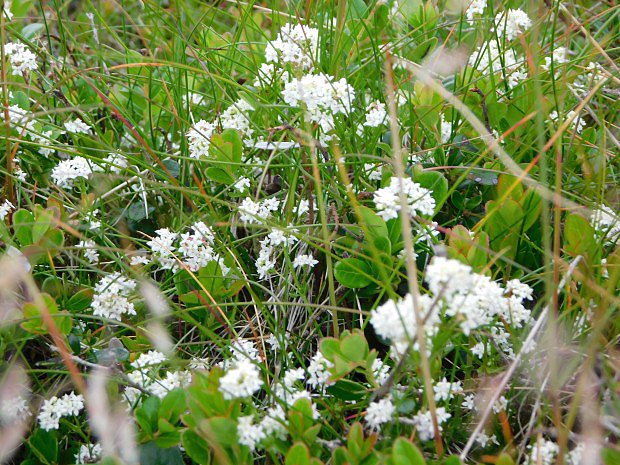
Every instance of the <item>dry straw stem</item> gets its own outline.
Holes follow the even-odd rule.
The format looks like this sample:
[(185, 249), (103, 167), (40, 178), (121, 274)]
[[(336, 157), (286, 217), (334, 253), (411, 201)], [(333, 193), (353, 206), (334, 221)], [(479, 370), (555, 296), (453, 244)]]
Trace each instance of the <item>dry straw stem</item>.
[[(407, 275), (409, 291), (412, 295), (416, 320), (416, 337), (418, 342), (424, 386), (433, 425), (436, 451), (439, 455), (443, 455), (443, 446), (438, 423), (429, 362), (426, 346), (426, 337), (424, 333), (424, 316), (421, 311), (419, 301), (420, 294), (417, 275), (417, 268), (414, 256), (411, 223), (407, 199), (402, 187), (399, 191), (401, 209), (400, 214), (402, 229), (402, 233), (405, 249)], [(400, 141), (400, 134), (395, 97), (392, 62), (391, 53), (386, 51), (386, 89), (392, 138), (393, 166), (401, 187), (404, 185), (405, 170)]]
[[(476, 427), (470, 436), (463, 450), (460, 455), (461, 460), (465, 460), (477, 437), (484, 427), (488, 418), (493, 410), (493, 407), (515, 372), (526, 350), (530, 347), (546, 320), (550, 308), (547, 304), (541, 312), (537, 320), (530, 331), (521, 348), (491, 395), (486, 400), (486, 404)], [(565, 274), (559, 284), (558, 289), (562, 288), (570, 277), (581, 259), (581, 256), (577, 256), (570, 264)]]
[[(0, 463), (5, 463), (13, 454), (22, 442), (28, 426), (27, 416), (21, 414), (17, 417), (8, 419), (2, 417), (4, 413), (0, 410), (0, 443)], [(0, 409), (1, 409), (7, 404), (13, 404), (19, 398), (27, 398), (29, 393), (28, 386), (28, 379), (24, 369), (21, 365), (13, 364), (5, 371), (0, 389)]]
[(99, 439), (105, 456), (118, 458), (127, 465), (135, 465), (139, 463), (139, 456), (135, 439), (136, 435), (133, 421), (129, 416), (125, 407), (119, 404), (110, 406), (106, 388), (109, 370), (100, 368), (95, 369), (89, 380), (88, 387), (87, 407), (91, 428)]

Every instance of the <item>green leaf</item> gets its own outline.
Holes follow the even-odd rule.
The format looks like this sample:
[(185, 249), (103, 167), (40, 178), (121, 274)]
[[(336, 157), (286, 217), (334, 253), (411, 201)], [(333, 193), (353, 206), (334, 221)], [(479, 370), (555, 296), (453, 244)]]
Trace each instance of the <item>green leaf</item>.
[(504, 453), (502, 453), (498, 458), (496, 462), (496, 465), (514, 465), (515, 462), (513, 460), (508, 454)]
[(173, 178), (178, 178), (180, 174), (180, 165), (176, 160), (168, 159), (167, 159), (162, 162)]
[(595, 237), (594, 230), (588, 221), (583, 217), (578, 214), (571, 214), (566, 217), (564, 228), (564, 250), (573, 256), (580, 255), (589, 255), (596, 249), (597, 243)]
[(359, 208), (359, 212), (361, 219), (362, 224), (366, 226), (370, 238), (388, 238), (388, 229), (386, 224), (384, 220), (371, 209), (367, 207), (361, 206)]
[(20, 245), (23, 246), (31, 245), (33, 242), (32, 231), (35, 221), (32, 213), (23, 209), (19, 209), (13, 215), (13, 223), (14, 233)]
[(616, 465), (620, 464), (620, 452), (616, 450), (609, 448), (604, 448), (601, 453), (603, 462), (606, 465)]
[(52, 210), (41, 210), (38, 214), (35, 222), (32, 228), (32, 242), (35, 243), (39, 242), (40, 240), (52, 226), (52, 221), (54, 214)]
[(367, 357), (369, 350), (368, 344), (362, 332), (355, 332), (343, 338), (340, 343), (340, 353), (349, 360), (359, 363)]
[(346, 379), (341, 379), (327, 388), (327, 392), (331, 395), (345, 401), (358, 401), (364, 398), (367, 394), (367, 390), (362, 384)]
[(220, 445), (229, 447), (238, 444), (237, 431), (237, 425), (235, 421), (229, 418), (221, 417), (215, 417), (202, 421), (199, 426), (199, 430), (204, 433), (204, 437), (209, 441), (213, 441)]
[(132, 221), (139, 222), (143, 220), (152, 215), (155, 210), (155, 206), (147, 206), (145, 210), (145, 204), (141, 200), (135, 202), (130, 205), (126, 212), (126, 217)]
[(361, 288), (367, 286), (372, 282), (370, 278), (371, 270), (367, 263), (359, 259), (353, 258), (346, 258), (337, 263), (334, 268), (334, 274), (337, 280), (344, 286), (350, 288)]
[(307, 446), (299, 441), (291, 447), (287, 453), (285, 459), (285, 465), (310, 465), (310, 453)]
[(185, 390), (178, 388), (169, 391), (162, 401), (159, 411), (159, 416), (175, 424), (179, 419), (180, 415), (186, 410), (186, 397)]
[(212, 180), (221, 184), (234, 184), (235, 180), (232, 175), (222, 168), (214, 167), (208, 167), (205, 172), (206, 176)]
[(34, 433), (30, 437), (28, 441), (31, 450), (43, 464), (57, 464), (58, 448), (58, 443), (55, 431), (45, 431), (41, 429), (36, 429)]
[(426, 463), (422, 454), (417, 447), (407, 440), (401, 437), (399, 437), (394, 444), (392, 454), (392, 458), (394, 465), (425, 465)]
[(210, 454), (206, 441), (193, 431), (191, 430), (185, 430), (182, 435), (182, 441), (185, 451), (189, 457), (200, 465), (206, 465), (211, 463)]
[(157, 396), (149, 396), (135, 412), (135, 418), (142, 431), (148, 435), (148, 437), (152, 437), (157, 429), (158, 413), (161, 401)]
[(140, 465), (185, 465), (180, 451), (178, 447), (166, 448), (159, 448), (155, 442), (149, 442), (140, 446)]
[(237, 164), (240, 164), (242, 160), (243, 147), (243, 143), (238, 131), (230, 129), (226, 129), (221, 135), (223, 140), (231, 144), (232, 145), (231, 154), (231, 161)]
[(340, 352), (340, 341), (337, 339), (328, 337), (322, 339), (320, 343), (320, 351), (328, 360), (333, 361), (336, 354)]

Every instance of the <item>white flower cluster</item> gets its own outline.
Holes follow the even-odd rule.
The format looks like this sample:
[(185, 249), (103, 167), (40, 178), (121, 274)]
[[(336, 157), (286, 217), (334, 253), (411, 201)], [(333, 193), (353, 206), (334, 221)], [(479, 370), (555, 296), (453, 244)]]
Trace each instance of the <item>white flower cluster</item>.
[(523, 80), (528, 77), (524, 65), (524, 60), (518, 59), (516, 54), (513, 49), (502, 50), (499, 45), (494, 39), (480, 46), (470, 57), (469, 65), (476, 68), (480, 72), (494, 74), (501, 72), (506, 79), (506, 83), (510, 89), (514, 88)]
[[(418, 302), (420, 315), (425, 322), (424, 327), (425, 334), (429, 337), (435, 334), (442, 317), (455, 318), (464, 334), (469, 335), (472, 330), (485, 326), (491, 326), (490, 331), (497, 345), (510, 356), (514, 354), (504, 322), (518, 329), (530, 320), (530, 311), (524, 307), (523, 300), (531, 300), (532, 289), (517, 280), (511, 281), (504, 289), (488, 277), (474, 273), (470, 267), (458, 261), (441, 257), (435, 257), (425, 269), (425, 280), (431, 293), (438, 301), (434, 302), (430, 295), (419, 295)], [(417, 324), (413, 297), (409, 294), (397, 301), (389, 300), (371, 312), (370, 322), (378, 335), (391, 341), (396, 353), (403, 353), (416, 333)], [(446, 385), (439, 385), (437, 395), (443, 400), (446, 395)], [(417, 344), (412, 346), (417, 350)]]
[(18, 41), (18, 42), (7, 43), (4, 47), (5, 54), (7, 56), (12, 67), (12, 75), (21, 75), (27, 71), (34, 71), (37, 69), (36, 56), (33, 52), (26, 47), (26, 45)]
[(81, 119), (77, 118), (70, 121), (64, 122), (64, 126), (67, 132), (78, 134), (88, 134), (93, 129)]
[(220, 378), (220, 384), (219, 389), (222, 393), (225, 399), (244, 398), (250, 396), (261, 388), (263, 384), (260, 372), (256, 364), (258, 356), (258, 352), (250, 341), (237, 341), (236, 347), (233, 353), (234, 358), (225, 365), (226, 371), (225, 375)]
[(453, 398), (457, 394), (463, 393), (462, 383), (459, 381), (453, 382), (449, 382), (445, 377), (440, 381), (436, 382), (433, 387), (434, 395), (436, 402), (447, 401)]
[(401, 211), (400, 190), (404, 192), (409, 210), (407, 215), (414, 216), (418, 214), (431, 216), (434, 212), (435, 206), (435, 201), (431, 194), (431, 191), (421, 186), (413, 181), (409, 178), (403, 178), (402, 188), (398, 177), (391, 177), (389, 186), (378, 189), (374, 194), (373, 198), (380, 216), (386, 221), (398, 217), (398, 213)]
[(334, 128), (334, 116), (338, 114), (348, 114), (352, 108), (352, 102), (355, 96), (355, 91), (344, 78), (336, 81), (332, 77), (325, 74), (308, 74), (299, 79), (293, 79), (286, 83), (282, 95), (284, 101), (289, 105), (295, 107), (303, 107), (307, 119), (320, 125), (325, 134)]
[[(127, 376), (133, 383), (152, 394), (160, 398), (164, 398), (171, 390), (189, 385), (191, 381), (191, 373), (188, 371), (166, 371), (163, 377), (159, 376), (162, 365), (167, 362), (167, 358), (163, 353), (151, 350), (140, 355), (131, 365), (134, 370), (130, 372)], [(140, 389), (133, 387), (126, 387), (124, 393), (125, 398), (130, 405), (135, 405), (141, 394)]]
[(275, 437), (282, 440), (286, 439), (287, 429), (287, 417), (286, 408), (292, 406), (300, 399), (306, 399), (311, 403), (314, 419), (319, 418), (319, 412), (313, 403), (311, 394), (300, 385), (304, 378), (304, 370), (300, 368), (289, 368), (272, 389), (275, 405), (267, 409), (264, 416), (257, 423), (254, 416), (247, 416), (240, 418), (237, 429), (240, 443), (249, 447), (252, 451), (256, 449), (259, 443), (269, 437)]
[(313, 255), (307, 254), (300, 254), (295, 257), (295, 258), (293, 262), (293, 267), (296, 268), (307, 266), (307, 267), (312, 268), (317, 264), (318, 264), (318, 260), (314, 259)]
[[(371, 311), (370, 321), (376, 333), (383, 338), (390, 340), (397, 354), (403, 354), (416, 334), (417, 322), (413, 296), (408, 293), (405, 297), (397, 301), (389, 300), (375, 309)], [(424, 326), (424, 331), (427, 336), (431, 336), (436, 333), (439, 316), (437, 310), (432, 308), (432, 299), (426, 295), (421, 295), (418, 299), (418, 311), (421, 319), (425, 321)], [(418, 342), (413, 347), (417, 349)]]
[(98, 463), (102, 458), (103, 451), (102, 446), (98, 443), (94, 444), (82, 444), (77, 454), (75, 454), (76, 465), (84, 465)]
[(51, 173), (51, 177), (55, 184), (62, 188), (72, 188), (76, 179), (84, 179), (88, 179), (95, 170), (89, 161), (85, 158), (77, 155), (76, 157), (62, 161), (54, 167)]
[(620, 216), (613, 211), (610, 207), (601, 204), (601, 207), (594, 211), (591, 217), (592, 226), (596, 231), (604, 237), (607, 244), (611, 244), (620, 237)]
[(396, 410), (391, 398), (387, 397), (378, 401), (370, 403), (366, 411), (365, 420), (369, 427), (376, 430), (380, 429), (381, 425), (390, 421), (392, 418)]
[(483, 14), (487, 4), (487, 0), (472, 0), (466, 10), (466, 17), (469, 23), (472, 23), (475, 15), (481, 15)]
[[(10, 123), (14, 126), (19, 130), (25, 133), (23, 134), (33, 136), (35, 128), (34, 127), (35, 123), (33, 115), (27, 111), (23, 109), (17, 105), (10, 105), (7, 110), (9, 118)], [(6, 112), (2, 111), (0, 113), (0, 118), (4, 121), (5, 113)]]
[(123, 276), (118, 272), (114, 272), (100, 279), (94, 288), (95, 294), (92, 301), (91, 306), (94, 315), (113, 320), (121, 320), (122, 315), (135, 315), (136, 311), (133, 304), (129, 299), (136, 286), (135, 281)]
[(82, 395), (76, 395), (74, 391), (59, 398), (55, 396), (48, 400), (46, 400), (40, 410), (38, 417), (39, 424), (42, 429), (47, 431), (59, 428), (59, 420), (63, 417), (78, 415), (84, 408), (84, 400)]
[(18, 420), (22, 421), (24, 418), (32, 415), (26, 398), (22, 396), (17, 396), (13, 398), (4, 400), (0, 405), (0, 425), (10, 425)]
[(223, 263), (223, 259), (215, 252), (214, 248), (215, 235), (212, 229), (203, 222), (199, 221), (191, 225), (189, 230), (179, 235), (168, 228), (155, 230), (156, 236), (145, 244), (151, 249), (153, 261), (158, 263), (162, 268), (177, 271), (182, 264), (193, 273), (215, 261), (219, 265), (223, 275), (229, 273), (229, 268)]
[(15, 209), (15, 207), (9, 200), (5, 200), (0, 206), (0, 221), (4, 221), (8, 214)]
[(531, 299), (531, 289), (522, 283), (513, 283), (505, 289), (487, 276), (474, 273), (470, 267), (456, 260), (439, 257), (434, 257), (430, 264), (426, 267), (425, 276), (429, 291), (439, 299), (444, 306), (444, 316), (456, 318), (464, 334), (469, 335), (472, 330), (495, 323), (491, 331), (497, 344), (511, 356), (513, 352), (508, 339), (508, 334), (503, 325), (496, 321), (501, 320), (517, 328), (521, 327), (531, 319), (530, 311), (523, 306), (523, 299)]
[(307, 369), (309, 375), (308, 384), (314, 388), (318, 388), (323, 389), (330, 384), (329, 379), (331, 374), (329, 370), (333, 367), (333, 363), (326, 359), (322, 353), (319, 350), (312, 358)]
[(229, 129), (237, 130), (239, 132), (245, 137), (250, 138), (254, 132), (251, 126), (251, 121), (248, 119), (247, 114), (255, 109), (246, 101), (241, 99), (234, 103), (220, 115), (220, 121), (221, 125), (224, 130)]
[(89, 263), (93, 264), (97, 264), (99, 260), (99, 254), (97, 248), (97, 244), (92, 240), (81, 240), (75, 247), (84, 251), (84, 256)]
[(365, 121), (362, 126), (369, 127), (378, 127), (384, 124), (386, 120), (387, 116), (387, 112), (385, 108), (385, 104), (379, 101), (375, 101), (370, 103), (366, 109)]
[(540, 66), (547, 71), (551, 70), (552, 65), (556, 70), (562, 65), (567, 62), (567, 49), (564, 47), (556, 47), (553, 51), (551, 56), (544, 57), (544, 64)]
[(189, 156), (196, 159), (208, 158), (211, 138), (216, 130), (216, 124), (208, 122), (204, 120), (200, 120), (188, 131), (187, 136), (189, 143)]
[(267, 198), (258, 202), (253, 201), (251, 197), (246, 197), (238, 208), (241, 222), (248, 224), (263, 224), (271, 217), (272, 213), (279, 210), (280, 206), (280, 201), (275, 198)]
[(519, 35), (531, 27), (532, 23), (527, 14), (522, 9), (510, 9), (507, 11), (498, 13), (495, 18), (495, 22), (498, 32), (498, 37), (505, 37), (506, 41), (511, 41)]
[[(585, 126), (585, 122), (574, 110), (570, 110), (565, 116), (565, 120), (572, 119), (570, 125), (577, 133), (581, 133)], [(554, 110), (554, 111), (549, 114), (549, 120), (553, 122), (558, 122), (558, 112)]]
[(560, 449), (558, 445), (555, 442), (539, 438), (537, 442), (529, 446), (530, 454), (526, 465), (552, 465), (555, 461)]
[[(426, 441), (431, 440), (434, 436), (434, 431), (432, 417), (430, 411), (419, 412), (412, 418), (417, 428), (417, 432), (421, 441)], [(447, 421), (451, 416), (443, 406), (436, 409), (436, 415), (439, 432), (443, 430), (441, 425)]]
[(265, 56), (267, 63), (278, 63), (282, 65), (289, 64), (298, 67), (307, 69), (312, 68), (313, 63), (317, 56), (318, 50), (319, 31), (315, 28), (307, 27), (300, 24), (288, 24), (282, 27), (275, 40), (268, 42), (265, 52)]

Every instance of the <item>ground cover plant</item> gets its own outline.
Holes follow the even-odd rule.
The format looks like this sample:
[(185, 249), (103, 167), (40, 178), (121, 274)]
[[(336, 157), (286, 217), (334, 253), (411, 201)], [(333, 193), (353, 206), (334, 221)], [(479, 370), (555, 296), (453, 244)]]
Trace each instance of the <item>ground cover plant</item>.
[(620, 268), (618, 71), (620, 11), (613, 1), (374, 0), (302, 1), (97, 0), (5, 1), (0, 3), (1, 120), (0, 192), (0, 462), (27, 464), (216, 464), (283, 463), (289, 465), (620, 464), (620, 319), (618, 315)]

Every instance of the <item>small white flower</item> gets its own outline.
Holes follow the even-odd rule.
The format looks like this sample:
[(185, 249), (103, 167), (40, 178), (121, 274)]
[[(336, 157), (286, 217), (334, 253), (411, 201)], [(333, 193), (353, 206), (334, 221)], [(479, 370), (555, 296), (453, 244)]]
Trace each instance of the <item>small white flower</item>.
[(246, 359), (242, 359), (237, 361), (220, 380), (220, 385), (219, 389), (222, 393), (225, 399), (243, 398), (248, 397), (260, 389), (263, 383), (260, 377), (260, 372), (254, 363)]
[(460, 381), (457, 381), (453, 383), (447, 381), (445, 377), (440, 381), (439, 381), (433, 386), (435, 401), (438, 402), (452, 399), (456, 393), (462, 393), (462, 385)]
[(482, 359), (485, 353), (486, 349), (486, 345), (482, 342), (478, 342), (478, 343), (474, 345), (471, 349), (471, 352), (476, 356), (481, 359)]
[(10, 399), (3, 400), (0, 406), (0, 425), (9, 425), (17, 421), (23, 421), (24, 418), (32, 416), (27, 399), (20, 395)]
[[(16, 42), (7, 43), (4, 47), (5, 53), (12, 67), (12, 75), (20, 75), (27, 71), (33, 71), (37, 69), (36, 56), (33, 52), (26, 47), (26, 45), (18, 41)], [(5, 14), (7, 10), (5, 3)]]
[[(421, 441), (426, 441), (431, 440), (434, 436), (434, 429), (430, 411), (425, 412), (420, 412), (414, 416), (413, 420), (417, 428), (419, 437)], [(439, 432), (443, 431), (441, 424), (448, 420), (451, 416), (451, 414), (447, 413), (444, 407), (440, 407), (436, 409), (436, 415)]]
[(314, 388), (318, 387), (322, 389), (328, 384), (330, 375), (331, 375), (329, 369), (333, 367), (333, 364), (323, 356), (323, 354), (319, 351), (313, 356), (307, 369), (309, 375), (308, 384)]
[(167, 357), (162, 353), (158, 351), (151, 350), (141, 354), (136, 360), (131, 363), (131, 366), (135, 369), (142, 369), (146, 367), (154, 366), (158, 366), (167, 361)]
[(378, 214), (386, 221), (398, 217), (398, 213), (401, 211), (400, 190), (404, 191), (409, 215), (414, 216), (418, 213), (424, 215), (433, 215), (435, 208), (435, 201), (431, 194), (431, 191), (421, 186), (413, 181), (409, 178), (403, 178), (402, 187), (398, 177), (391, 177), (389, 186), (375, 191), (373, 199), (377, 207)]
[(74, 119), (76, 120), (64, 122), (65, 129), (69, 132), (78, 134), (80, 133), (84, 134), (88, 134), (92, 129), (90, 126), (80, 119)]
[(9, 200), (5, 200), (0, 207), (0, 221), (4, 221), (8, 214), (15, 209), (15, 207)]
[(130, 265), (133, 266), (144, 265), (148, 265), (150, 262), (149, 258), (145, 255), (132, 255), (130, 259)]
[(12, 0), (4, 0), (4, 5), (3, 12), (6, 17), (7, 20), (10, 21), (13, 19), (13, 13), (11, 12)]
[(268, 42), (265, 52), (266, 62), (271, 63), (290, 64), (304, 68), (311, 68), (316, 57), (317, 57), (319, 34), (318, 29), (313, 28), (297, 24), (288, 24), (282, 27), (275, 40)]
[(385, 108), (385, 104), (379, 101), (374, 101), (366, 107), (366, 112), (365, 121), (362, 126), (371, 127), (378, 127), (384, 124), (386, 120), (387, 116), (387, 112)]
[(248, 447), (253, 451), (255, 450), (258, 443), (266, 438), (266, 435), (262, 424), (254, 424), (254, 420), (253, 416), (250, 415), (246, 416), (238, 417), (237, 430), (237, 434), (239, 439), (239, 443)]
[(196, 159), (207, 158), (209, 157), (210, 140), (216, 129), (216, 125), (208, 122), (204, 120), (200, 120), (188, 131), (187, 136), (189, 143), (189, 156)]
[(62, 161), (55, 167), (53, 169), (51, 173), (52, 180), (61, 188), (72, 188), (76, 179), (88, 179), (94, 171), (89, 161), (83, 157), (78, 156), (74, 158)]
[(531, 27), (532, 23), (530, 19), (526, 13), (520, 9), (510, 9), (507, 11), (498, 13), (495, 18), (495, 23), (498, 29), (498, 35), (505, 36), (507, 41), (511, 41), (516, 38), (518, 34), (520, 34)]
[(469, 3), (466, 12), (466, 17), (469, 23), (472, 23), (475, 15), (479, 15), (483, 14), (487, 4), (487, 0), (474, 0)]
[(250, 185), (250, 180), (246, 177), (241, 177), (240, 179), (236, 181), (233, 187), (237, 192), (242, 193), (246, 192), (249, 188), (251, 184)]
[(79, 249), (84, 249), (84, 256), (90, 264), (94, 264), (98, 263), (99, 259), (99, 254), (97, 250), (97, 244), (92, 240), (82, 240), (75, 246)]
[(47, 431), (59, 428), (59, 421), (62, 417), (78, 415), (84, 407), (84, 400), (82, 395), (76, 395), (74, 391), (59, 398), (57, 397), (53, 397), (45, 401), (39, 412), (38, 419), (40, 427)]
[(365, 420), (369, 427), (376, 430), (380, 429), (381, 425), (390, 421), (396, 409), (390, 398), (386, 397), (376, 402), (371, 402), (366, 411)]
[(91, 305), (93, 311), (93, 315), (113, 320), (120, 320), (123, 315), (135, 315), (136, 311), (132, 302), (130, 302), (129, 297), (136, 286), (136, 282), (123, 276), (119, 272), (115, 272), (100, 279), (94, 289), (95, 293)]
[(559, 446), (554, 442), (547, 440), (545, 440), (539, 437), (536, 443), (528, 446), (528, 449), (531, 451), (527, 465), (552, 465), (559, 452)]
[(82, 465), (98, 463), (101, 460), (103, 451), (101, 445), (98, 443), (92, 444), (81, 445), (79, 451), (75, 456), (76, 461), (76, 465)]
[(313, 256), (309, 254), (300, 254), (295, 257), (295, 258), (293, 262), (293, 268), (297, 268), (305, 266), (312, 268), (317, 264), (318, 264), (318, 260), (315, 260)]
[(495, 435), (488, 436), (485, 432), (480, 432), (476, 437), (475, 441), (482, 447), (487, 447), (488, 444), (492, 444), (499, 445), (499, 444)]

